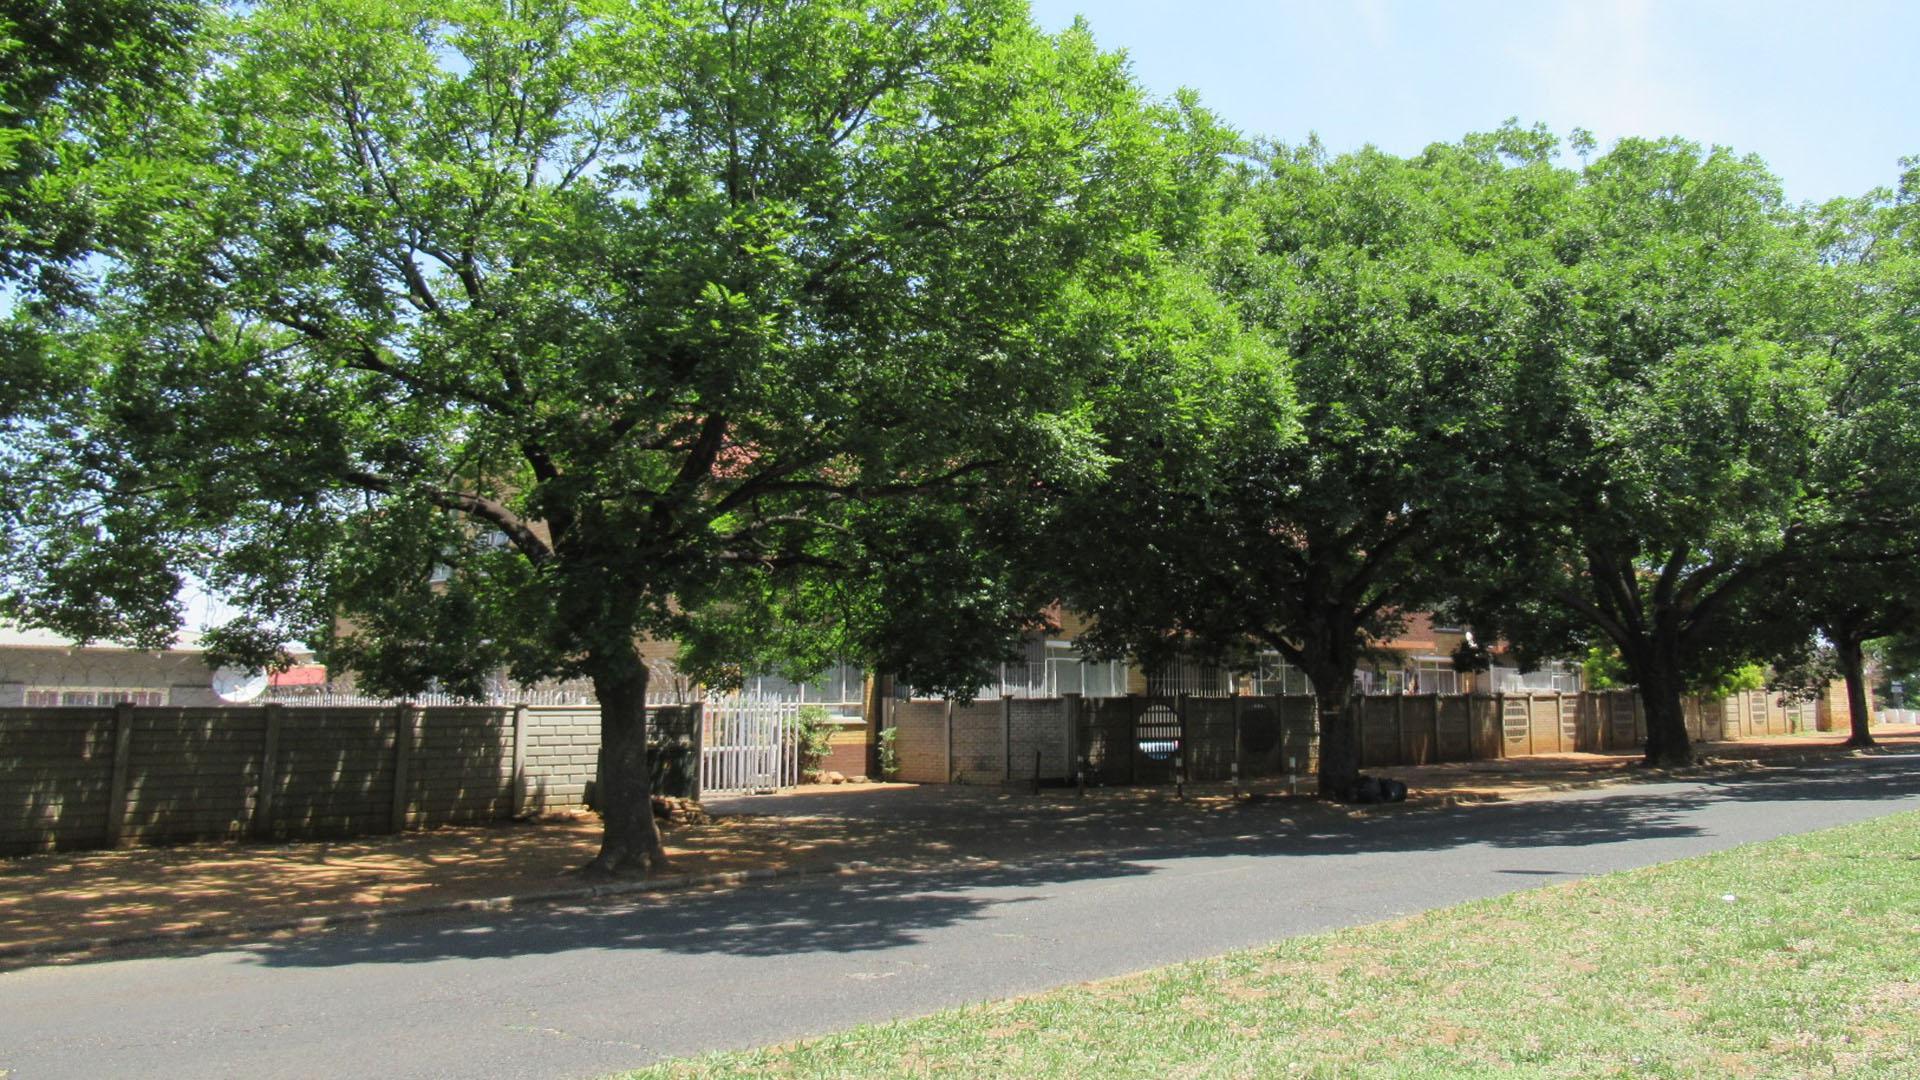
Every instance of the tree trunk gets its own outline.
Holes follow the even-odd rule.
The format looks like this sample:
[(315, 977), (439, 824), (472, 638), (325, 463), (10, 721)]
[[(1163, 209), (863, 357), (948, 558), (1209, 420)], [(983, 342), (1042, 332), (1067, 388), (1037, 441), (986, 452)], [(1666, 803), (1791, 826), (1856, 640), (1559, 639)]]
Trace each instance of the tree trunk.
[(1337, 702), (1319, 696), (1321, 740), (1318, 773), (1319, 789), (1323, 796), (1345, 798), (1358, 782), (1360, 774), (1360, 741), (1356, 714), (1352, 706), (1351, 688), (1336, 694)]
[(630, 646), (605, 657), (596, 656), (590, 670), (601, 712), (601, 735), (595, 803), (604, 823), (600, 853), (585, 867), (588, 872), (607, 876), (666, 869), (667, 864), (662, 840), (652, 812), (647, 751), (646, 692), (649, 672), (637, 652)]
[(1352, 704), (1353, 664), (1335, 660), (1306, 666), (1305, 671), (1315, 693), (1320, 735), (1318, 769), (1319, 791), (1323, 797), (1341, 797), (1357, 783), (1360, 773), (1360, 741), (1357, 720)]
[(1681, 699), (1682, 681), (1670, 651), (1657, 641), (1627, 657), (1639, 689), (1645, 712), (1648, 733), (1644, 761), (1647, 766), (1670, 767), (1690, 765), (1693, 759), (1690, 737), (1686, 729)]
[(1874, 747), (1876, 743), (1871, 734), (1871, 717), (1864, 674), (1863, 643), (1855, 637), (1845, 636), (1835, 641), (1835, 647), (1846, 683), (1850, 717), (1850, 736), (1844, 745), (1861, 748)]

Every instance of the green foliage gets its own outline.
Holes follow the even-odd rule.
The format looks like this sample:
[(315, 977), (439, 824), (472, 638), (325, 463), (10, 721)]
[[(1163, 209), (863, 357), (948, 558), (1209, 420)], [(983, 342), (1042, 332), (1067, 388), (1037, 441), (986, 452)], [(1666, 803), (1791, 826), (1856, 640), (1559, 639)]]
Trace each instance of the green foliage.
[(1920, 444), (1920, 327), (1912, 316), (1920, 302), (1920, 165), (1910, 161), (1897, 192), (1883, 189), (1856, 200), (1836, 200), (1818, 209), (1807, 226), (1829, 270), (1806, 300), (1809, 317), (1833, 345), (1835, 360), (1826, 385), (1827, 414), (1810, 477), (1795, 557), (1772, 576), (1766, 610), (1786, 625), (1815, 629), (1838, 649), (1842, 669), (1868, 639), (1920, 631)]
[(797, 711), (796, 733), (801, 775), (809, 781), (818, 782), (823, 774), (823, 767), (832, 750), (832, 737), (838, 729), (827, 709), (817, 705), (805, 705)]
[[(1909, 634), (1892, 636), (1871, 642), (1866, 650), (1876, 675), (1875, 692), (1884, 701), (1896, 707), (1913, 707), (1913, 702), (1920, 698), (1920, 635)], [(1899, 693), (1894, 690), (1894, 684), (1899, 684)]]
[[(972, 685), (1032, 609), (964, 556), (974, 523), (956, 502), (1086, 468), (1090, 445), (1078, 395), (1105, 356), (1096, 324), (1153, 275), (1159, 235), (1177, 233), (1187, 111), (1145, 107), (1118, 57), (1099, 53), (1084, 29), (1042, 36), (1013, 0), (888, 0), (880, 5), (283, 3), (245, 9), (192, 85), (186, 111), (105, 213), (117, 241), (91, 312), (34, 328), (49, 366), (71, 374), (70, 392), (26, 403), (10, 435), (5, 586), (13, 616), (85, 636), (162, 641), (178, 620), (172, 597), (189, 574), (236, 600), (243, 616), (211, 637), (220, 653), (255, 663), (298, 636), (377, 691), (471, 687), (500, 667), (520, 679), (604, 673), (610, 657), (629, 669), (635, 635), (717, 642), (703, 655), (887, 658), (924, 685)], [(960, 633), (878, 597), (887, 588), (952, 612)]]
[[(977, 528), (954, 501), (1085, 470), (1091, 451), (1081, 392), (1108, 357), (1099, 321), (1156, 275), (1162, 236), (1178, 234), (1187, 109), (1144, 104), (1120, 57), (1099, 52), (1084, 27), (1042, 35), (1019, 0), (881, 0), (870, 2), (271, 0), (238, 8), (163, 126), (122, 160), (96, 211), (109, 244), (87, 304), (24, 329), (52, 391), (7, 403), (0, 603), (8, 617), (81, 637), (164, 643), (177, 627), (180, 583), (195, 577), (241, 613), (208, 635), (211, 660), (269, 664), (297, 637), (373, 692), (476, 691), (493, 675), (592, 678), (602, 711), (608, 873), (659, 851), (639, 769), (644, 637), (731, 642), (705, 653), (886, 660), (916, 684), (967, 691), (1032, 609), (949, 542)], [(952, 610), (964, 633), (904, 613), (878, 590), (904, 581)], [(923, 541), (939, 544), (908, 573), (895, 560)]]
[[(1533, 313), (1532, 295), (1567, 181), (1547, 163), (1551, 139), (1512, 126), (1405, 160), (1371, 149), (1329, 160), (1317, 146), (1269, 148), (1263, 160), (1218, 182), (1218, 211), (1203, 246), (1190, 255), (1191, 290), (1159, 308), (1178, 332), (1135, 334), (1138, 349), (1160, 348), (1167, 359), (1137, 366), (1096, 400), (1109, 474), (1069, 498), (1056, 557), (1071, 605), (1096, 617), (1089, 639), (1105, 651), (1152, 658), (1178, 645), (1246, 665), (1250, 649), (1275, 649), (1308, 672), (1326, 705), (1345, 701), (1356, 661), (1370, 640), (1391, 636), (1404, 615), (1449, 595), (1453, 578), (1478, 564), (1478, 506), (1499, 489), (1498, 449)], [(1357, 755), (1322, 750), (1323, 772), (1357, 769)], [(1086, 544), (1085, 538), (1125, 534), (1138, 542)], [(1174, 342), (1204, 343), (1191, 357), (1172, 347)]]
[(172, 103), (170, 92), (194, 49), (202, 5), (194, 0), (0, 0), (0, 280), (11, 280), (44, 299), (71, 299), (78, 283), (71, 277), (75, 262), (90, 250), (99, 185), (115, 183), (111, 171), (98, 169), (103, 154), (124, 150), (143, 139), (155, 114), (164, 114)]
[(1626, 140), (1583, 168), (1551, 233), (1552, 273), (1536, 297), (1522, 378), (1532, 390), (1510, 408), (1504, 440), (1504, 497), (1487, 505), (1499, 529), (1477, 588), (1476, 623), (1503, 632), (1526, 659), (1576, 653), (1598, 644), (1616, 649), (1649, 702), (1651, 758), (1687, 756), (1678, 694), (1768, 653), (1752, 604), (1763, 577), (1785, 557), (1801, 523), (1833, 363), (1803, 306), (1821, 271), (1814, 248), (1797, 232), (1774, 179), (1757, 160), (1676, 140)]
[(893, 781), (898, 779), (900, 772), (898, 741), (899, 728), (895, 725), (882, 729), (878, 737), (878, 755), (882, 780)]
[(1597, 643), (1588, 647), (1586, 655), (1581, 662), (1582, 686), (1589, 690), (1610, 690), (1624, 688), (1631, 685), (1632, 677), (1617, 650), (1607, 645)]
[(1710, 682), (1698, 683), (1688, 688), (1694, 693), (1707, 698), (1724, 698), (1740, 692), (1765, 689), (1768, 684), (1768, 672), (1765, 666), (1758, 663), (1747, 663), (1720, 674)]

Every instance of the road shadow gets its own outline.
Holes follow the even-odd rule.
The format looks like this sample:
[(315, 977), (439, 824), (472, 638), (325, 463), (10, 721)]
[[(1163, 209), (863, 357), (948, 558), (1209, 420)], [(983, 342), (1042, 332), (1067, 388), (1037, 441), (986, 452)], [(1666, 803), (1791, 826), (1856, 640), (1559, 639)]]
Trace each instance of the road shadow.
[[(1782, 768), (1705, 781), (1679, 781), (1574, 797), (1403, 812), (1381, 807), (1355, 817), (1308, 801), (1274, 800), (1237, 803), (1208, 814), (1171, 814), (1167, 805), (1137, 798), (1117, 811), (1028, 796), (981, 797), (964, 816), (953, 801), (922, 799), (900, 824), (964, 860), (910, 870), (884, 869), (724, 891), (696, 890), (578, 904), (535, 905), (510, 911), (392, 918), (372, 924), (242, 943), (219, 941), (175, 943), (158, 950), (174, 956), (239, 950), (261, 965), (311, 968), (511, 957), (585, 950), (649, 950), (696, 955), (763, 957), (812, 952), (858, 954), (911, 944), (927, 931), (977, 920), (1006, 905), (1044, 902), (1044, 889), (1066, 883), (1147, 877), (1185, 859), (1225, 856), (1301, 861), (1301, 873), (1313, 873), (1315, 860), (1478, 846), (1517, 850), (1627, 843), (1703, 835), (1691, 816), (1709, 804), (1750, 805), (1753, 813), (1777, 813), (1797, 802), (1920, 799), (1920, 757), (1860, 769)], [(793, 820), (794, 828), (831, 829), (845, 819), (813, 817)], [(1522, 868), (1498, 872), (1549, 879), (1562, 873)]]

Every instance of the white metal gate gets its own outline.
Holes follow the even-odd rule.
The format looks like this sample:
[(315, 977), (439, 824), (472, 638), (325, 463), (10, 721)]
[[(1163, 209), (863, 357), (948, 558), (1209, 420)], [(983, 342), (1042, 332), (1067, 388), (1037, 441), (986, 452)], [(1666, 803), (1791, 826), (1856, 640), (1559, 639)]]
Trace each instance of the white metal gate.
[(701, 765), (702, 795), (767, 791), (799, 784), (797, 702), (728, 699), (706, 703), (703, 709), (703, 745)]

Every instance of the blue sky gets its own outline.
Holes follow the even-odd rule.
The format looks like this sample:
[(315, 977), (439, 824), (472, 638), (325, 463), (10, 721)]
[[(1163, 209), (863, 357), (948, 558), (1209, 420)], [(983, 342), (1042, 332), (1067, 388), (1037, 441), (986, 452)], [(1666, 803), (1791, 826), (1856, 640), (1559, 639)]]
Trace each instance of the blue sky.
[(1314, 131), (1336, 152), (1370, 143), (1399, 154), (1497, 125), (1508, 116), (1543, 122), (1563, 136), (1577, 125), (1593, 130), (1603, 147), (1619, 136), (1673, 134), (1760, 155), (1782, 179), (1789, 199), (1820, 200), (1895, 182), (1900, 158), (1920, 153), (1920, 4), (1853, 0), (1541, 0), (1532, 3), (1489, 0), (1186, 0), (1031, 0), (1036, 21), (1059, 30), (1084, 13), (1102, 46), (1127, 51), (1143, 84), (1162, 94), (1187, 85), (1234, 128), (1295, 143)]

